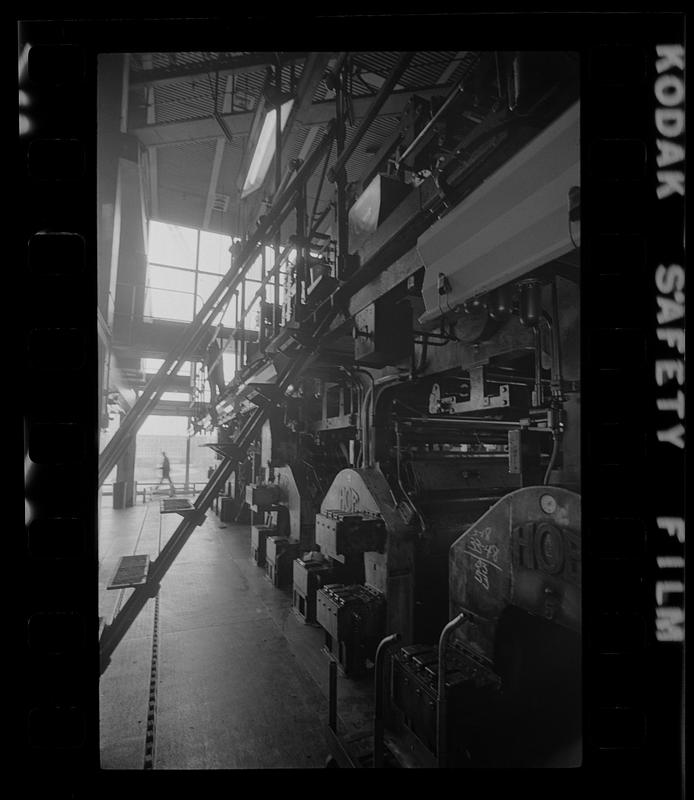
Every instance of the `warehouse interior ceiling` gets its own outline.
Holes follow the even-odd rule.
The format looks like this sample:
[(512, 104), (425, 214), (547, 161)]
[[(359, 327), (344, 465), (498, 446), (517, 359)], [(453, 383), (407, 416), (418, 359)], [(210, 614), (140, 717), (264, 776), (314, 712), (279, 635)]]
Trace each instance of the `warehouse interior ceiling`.
[[(370, 203), (370, 189), (383, 178), (388, 183), (383, 194), (437, 181), (441, 170), (466, 193), (484, 179), (478, 164), (503, 159), (504, 104), (513, 112), (513, 54), (476, 51), (360, 52), (159, 52), (110, 54), (99, 57), (99, 287), (100, 339), (107, 364), (100, 391), (113, 412), (127, 413), (152, 374), (144, 367), (144, 359), (164, 359), (231, 265), (234, 241), (242, 248), (273, 213), (273, 202), (293, 182), (302, 166), (312, 165), (302, 189), (312, 257), (329, 259), (339, 240), (337, 199), (341, 190), (345, 209)], [(266, 302), (283, 303), (285, 278), (294, 268), (298, 219), (291, 213), (279, 223), (263, 263), (254, 263), (245, 276), (240, 308), (227, 305), (220, 328), (188, 355), (194, 364), (205, 364), (211, 341), (219, 340), (225, 353), (225, 384), (243, 363), (229, 351), (229, 343), (240, 336), (257, 350), (259, 306)], [(553, 93), (564, 104), (560, 86), (575, 79), (578, 61), (568, 52), (525, 57), (523, 83), (535, 98), (526, 111), (509, 118), (522, 137), (539, 129), (531, 114)], [(182, 373), (172, 376), (154, 414), (191, 415), (192, 404), (171, 392), (195, 394), (196, 373), (190, 381)], [(261, 297), (260, 277), (277, 268), (281, 288)], [(263, 138), (272, 145), (249, 191), (248, 185)], [(275, 137), (265, 135), (282, 108), (279, 159)], [(168, 249), (153, 245), (153, 235), (172, 237)], [(417, 147), (417, 130), (429, 129), (428, 137)], [(198, 393), (201, 404), (209, 402), (203, 380)], [(453, 121), (442, 126), (437, 120), (444, 110)], [(283, 254), (277, 267), (271, 246)], [(216, 252), (214, 264), (203, 254), (210, 249)], [(102, 405), (102, 427), (109, 427), (105, 409)], [(354, 247), (360, 247), (359, 235), (352, 231)], [(533, 95), (533, 86), (551, 86)]]
[[(256, 108), (274, 88), (274, 69), (281, 64), (281, 92), (297, 98), (285, 130), (281, 157), (283, 176), (295, 159), (305, 160), (317, 147), (335, 113), (334, 91), (326, 77), (342, 55), (338, 53), (142, 53), (129, 55), (128, 131), (141, 143), (149, 218), (240, 237), (261, 212), (263, 201), (274, 192), (274, 166), (270, 167), (263, 187), (241, 201), (238, 184)], [(399, 117), (413, 94), (427, 98), (445, 95), (478, 60), (475, 52), (425, 51), (414, 54), (367, 134), (358, 145), (347, 166), (347, 181), (357, 182), (380, 148), (397, 127)], [(360, 52), (351, 54), (350, 102), (347, 118), (346, 146), (401, 54), (395, 52)], [(333, 186), (317, 172), (307, 186), (308, 207), (318, 215), (333, 201)], [(338, 154), (333, 146), (328, 162), (328, 171), (334, 164)]]

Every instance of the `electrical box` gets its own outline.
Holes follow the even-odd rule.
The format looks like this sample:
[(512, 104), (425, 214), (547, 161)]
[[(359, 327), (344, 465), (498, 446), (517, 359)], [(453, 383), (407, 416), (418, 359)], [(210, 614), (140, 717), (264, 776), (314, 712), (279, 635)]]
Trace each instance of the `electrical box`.
[(369, 586), (328, 584), (317, 590), (316, 597), (316, 618), (319, 625), (324, 629), (326, 648), (338, 662), (346, 675), (359, 676), (365, 672), (367, 658), (373, 659), (376, 648), (383, 635), (385, 622), (385, 595)]
[(355, 362), (366, 366), (381, 367), (396, 364), (411, 357), (413, 344), (412, 311), (410, 304), (406, 301), (398, 303), (385, 299), (380, 299), (357, 313), (354, 318)]
[(276, 533), (276, 528), (264, 525), (251, 525), (251, 558), (259, 566), (265, 566), (266, 560), (266, 541), (269, 536)]
[(293, 541), (286, 537), (276, 536), (268, 536), (266, 540), (266, 576), (276, 588), (282, 588), (292, 583), (293, 561), (299, 554), (300, 545), (298, 541)]
[(316, 543), (321, 549), (321, 553), (344, 564), (347, 557), (354, 554), (374, 551), (382, 552), (385, 545), (386, 534), (384, 521), (379, 517), (363, 514), (354, 514), (337, 511), (316, 514)]
[(548, 434), (519, 429), (513, 429), (508, 432), (508, 446), (509, 474), (517, 474), (521, 476), (521, 486), (536, 485), (542, 482), (543, 473), (540, 460), (541, 456), (540, 437)]
[(253, 484), (246, 485), (246, 502), (255, 510), (262, 508), (266, 508), (278, 502), (280, 498), (280, 490), (278, 485), (274, 484), (263, 485)]
[(323, 586), (331, 583), (334, 579), (334, 570), (330, 563), (305, 561), (297, 557), (293, 563), (293, 608), (296, 614), (306, 623), (316, 623), (316, 593)]

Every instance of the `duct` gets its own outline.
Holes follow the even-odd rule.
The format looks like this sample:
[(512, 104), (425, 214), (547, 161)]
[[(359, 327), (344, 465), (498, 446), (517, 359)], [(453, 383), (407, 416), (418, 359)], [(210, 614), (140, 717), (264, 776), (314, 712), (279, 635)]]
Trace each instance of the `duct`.
[[(568, 204), (569, 190), (580, 183), (579, 160), (579, 104), (575, 104), (490, 177), (461, 203), (419, 237), (417, 247), (426, 269), (422, 291), (425, 307), (419, 323), (430, 324), (469, 299), (493, 290), (574, 249), (568, 225)], [(441, 275), (445, 276), (447, 289), (443, 297), (439, 288)]]

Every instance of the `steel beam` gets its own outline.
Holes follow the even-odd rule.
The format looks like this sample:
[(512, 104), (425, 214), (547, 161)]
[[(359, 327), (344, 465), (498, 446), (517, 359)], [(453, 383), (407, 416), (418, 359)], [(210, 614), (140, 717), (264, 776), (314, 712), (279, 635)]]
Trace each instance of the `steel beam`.
[[(360, 142), (374, 120), (378, 116), (398, 81), (409, 65), (415, 54), (411, 51), (402, 54), (378, 92), (364, 115), (361, 123), (354, 134), (350, 143), (340, 155), (338, 159), (329, 172), (328, 177), (333, 182), (337, 180), (350, 157)], [(355, 108), (355, 116), (358, 116)]]
[[(162, 86), (199, 76), (204, 77), (211, 73), (218, 73), (220, 77), (225, 76), (237, 75), (260, 70), (264, 66), (277, 64), (277, 54), (273, 52), (255, 52), (239, 54), (235, 56), (210, 60), (186, 65), (143, 70), (130, 73), (130, 86), (134, 87), (155, 85)], [(288, 64), (305, 59), (310, 54), (302, 52), (293, 52), (289, 53), (280, 53), (281, 64)]]
[[(129, 133), (135, 136), (143, 145), (157, 147), (196, 141), (205, 141), (218, 138), (220, 134), (219, 123), (213, 114), (176, 122), (164, 122), (130, 129)], [(445, 94), (446, 86), (425, 86), (394, 92), (386, 98), (379, 110), (378, 116), (400, 116), (413, 94), (427, 99)], [(299, 123), (306, 127), (323, 126), (333, 121), (335, 115), (334, 100), (313, 103)], [(233, 136), (247, 135), (250, 131), (254, 116), (252, 112), (239, 112), (219, 115)], [(373, 96), (352, 98), (352, 108), (356, 121), (365, 117), (373, 101)]]
[(244, 247), (240, 255), (238, 268), (233, 266), (215, 288), (194, 319), (183, 333), (153, 380), (147, 385), (116, 433), (107, 444), (100, 456), (98, 486), (102, 485), (146, 417), (150, 413), (164, 389), (165, 382), (170, 374), (176, 374), (184, 361), (190, 358), (190, 354), (203, 345), (203, 341), (209, 334), (209, 328), (222, 310), (221, 301), (231, 291), (242, 282), (264, 242), (273, 235), (291, 211), (292, 204), (323, 156), (326, 148), (332, 144), (332, 125), (321, 143), (297, 173), (271, 211), (258, 227)]
[[(211, 172), (205, 209), (203, 219), (202, 229), (207, 230), (209, 225), (216, 193), (226, 141), (225, 137), (219, 137), (216, 142), (216, 147)], [(149, 148), (151, 151), (155, 148)]]
[[(251, 219), (257, 214), (262, 198), (271, 192), (269, 187), (274, 184), (273, 194), (285, 183), (291, 173), (291, 166), (287, 155), (294, 149), (305, 119), (310, 112), (315, 92), (322, 79), (333, 53), (311, 53), (306, 60), (296, 91), (296, 99), (283, 130), (276, 126), (276, 137), (280, 144), (276, 147), (275, 170), (269, 169), (264, 183), (254, 194), (253, 201), (249, 207), (249, 215)], [(303, 149), (298, 158), (304, 160), (308, 151)], [(313, 127), (314, 134), (311, 138), (312, 142), (318, 129)], [(279, 167), (279, 180), (276, 178)], [(278, 94), (282, 86), (278, 85)], [(282, 155), (286, 156), (282, 164)]]

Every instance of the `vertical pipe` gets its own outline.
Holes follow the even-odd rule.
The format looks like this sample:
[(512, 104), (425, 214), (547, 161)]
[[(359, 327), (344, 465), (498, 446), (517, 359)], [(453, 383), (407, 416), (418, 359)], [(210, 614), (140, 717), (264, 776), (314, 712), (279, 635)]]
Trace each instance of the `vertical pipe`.
[(302, 302), (303, 293), (304, 289), (307, 284), (307, 276), (306, 219), (306, 189), (302, 187), (298, 195), (296, 203), (297, 240), (297, 257), (295, 270), (296, 280), (295, 321), (301, 322), (303, 317)]
[(337, 733), (337, 663), (331, 657), (329, 664), (329, 726), (332, 731)]
[(534, 407), (541, 407), (543, 400), (541, 364), (542, 366), (542, 346), (541, 327), (538, 323), (533, 329), (535, 342), (535, 355), (534, 359), (535, 373), (535, 388)]
[[(278, 98), (275, 137), (275, 197), (278, 194), (282, 180), (281, 145), (282, 134), (281, 127), (281, 104), (278, 99), (281, 95), (281, 68), (279, 64), (275, 71), (276, 87)], [(279, 268), (275, 272), (274, 293), (273, 322), (273, 336), (278, 335), (280, 323), (279, 308)], [(275, 249), (275, 266), (279, 264), (280, 255), (281, 233), (281, 226), (279, 226), (276, 233), (274, 245)]]
[[(238, 372), (241, 366), (240, 358), (240, 344), (239, 339), (235, 337), (234, 342), (235, 368)], [(238, 329), (239, 319), (239, 293), (237, 289), (234, 294), (235, 312), (235, 322), (234, 326), (235, 330)]]
[(241, 283), (240, 312), (240, 316), (239, 323), (240, 321), (241, 339), (240, 347), (241, 359), (241, 367), (245, 366), (246, 347), (245, 332), (245, 314), (246, 310), (245, 305), (246, 280), (244, 279)]
[(266, 291), (266, 249), (264, 245), (261, 252), (261, 284), (260, 288), (261, 292), (259, 303), (260, 318), (259, 327), (259, 341), (263, 346), (265, 342), (265, 309), (267, 292)]
[[(346, 279), (346, 260), (348, 243), (347, 239), (348, 235), (346, 201), (346, 169), (342, 165), (335, 176), (337, 192), (336, 203), (337, 245), (337, 277), (341, 280)], [(346, 59), (341, 71), (336, 77), (338, 85), (336, 96), (336, 158), (340, 159), (345, 149), (346, 134), (345, 115), (345, 97), (344, 78), (346, 74), (348, 59)]]
[[(280, 284), (280, 270), (279, 267), (275, 270), (274, 283), (274, 293), (273, 316), (273, 331), (275, 336), (278, 335), (281, 319), (279, 305), (280, 307), (280, 294), (279, 290)], [(275, 251), (275, 264), (278, 264), (280, 257), (280, 240), (278, 235), (275, 240), (274, 253)]]
[(551, 383), (552, 383), (553, 394), (560, 399), (562, 395), (562, 380), (561, 359), (560, 338), (559, 319), (558, 296), (556, 277), (552, 280), (551, 289), (552, 311), (552, 362), (553, 366)]
[[(190, 462), (190, 435), (186, 439), (186, 455), (185, 472), (185, 476), (184, 491), (187, 493), (189, 489)], [(189, 426), (190, 424), (190, 416), (189, 418)]]
[(384, 690), (384, 670), (385, 654), (390, 645), (400, 640), (400, 633), (394, 633), (384, 638), (379, 644), (375, 655), (374, 674), (374, 735), (373, 768), (383, 768), (384, 734), (384, 711), (385, 705), (384, 698), (387, 694)]
[(198, 284), (199, 255), (200, 247), (200, 232), (198, 229), (196, 237), (196, 252), (195, 265), (194, 286), (193, 309), (193, 320), (197, 316)]
[(447, 624), (443, 629), (440, 636), (438, 648), (438, 684), (437, 703), (436, 736), (438, 767), (443, 768), (448, 767), (447, 738), (447, 709), (446, 686), (447, 654), (447, 646), (450, 635), (456, 627), (460, 625), (465, 618), (465, 614), (461, 613)]

